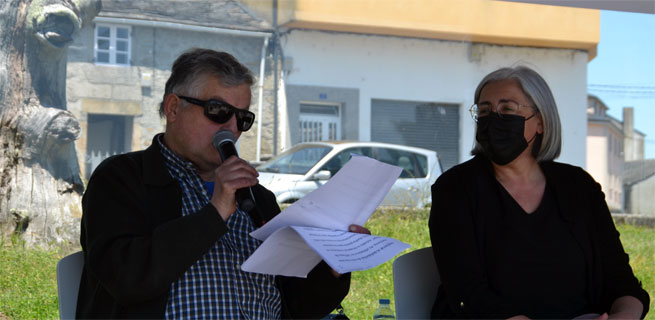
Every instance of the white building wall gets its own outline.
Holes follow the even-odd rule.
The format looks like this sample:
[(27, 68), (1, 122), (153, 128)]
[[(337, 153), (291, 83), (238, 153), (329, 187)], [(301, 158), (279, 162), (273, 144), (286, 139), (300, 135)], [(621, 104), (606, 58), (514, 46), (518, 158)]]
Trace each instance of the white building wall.
[(648, 215), (655, 216), (655, 202), (652, 200), (655, 193), (655, 176), (651, 176), (651, 177), (632, 186), (630, 197), (631, 198), (627, 201), (631, 201), (632, 207), (631, 213)]
[(623, 170), (623, 162), (621, 157), (620, 138), (620, 133), (608, 127), (609, 123), (606, 122), (602, 124), (596, 124), (590, 123), (588, 129), (587, 146), (587, 170), (597, 182), (601, 184), (602, 190), (609, 208), (613, 211), (623, 211), (623, 182), (622, 178)]
[(359, 140), (370, 140), (371, 116), (371, 99), (390, 99), (460, 104), (460, 162), (467, 160), (474, 141), (474, 123), (468, 112), (476, 86), (485, 75), (499, 67), (510, 66), (518, 63), (530, 66), (542, 75), (550, 85), (558, 105), (563, 127), (563, 146), (560, 161), (584, 167), (586, 154), (586, 101), (587, 53), (582, 51), (486, 45), (472, 45), (466, 42), (446, 41), (314, 31), (294, 30), (284, 36), (282, 44), (285, 57), (291, 58), (292, 64), (286, 79), (287, 84), (358, 88), (360, 113)]
[(597, 182), (601, 184), (603, 191), (607, 193), (609, 189), (609, 177), (607, 148), (607, 137), (603, 136), (589, 136), (587, 139), (587, 170)]

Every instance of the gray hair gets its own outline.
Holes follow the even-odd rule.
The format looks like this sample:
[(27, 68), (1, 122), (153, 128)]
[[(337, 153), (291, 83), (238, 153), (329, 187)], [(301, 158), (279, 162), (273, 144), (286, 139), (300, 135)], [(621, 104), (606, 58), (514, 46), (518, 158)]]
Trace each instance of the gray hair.
[[(533, 154), (538, 162), (555, 160), (560, 155), (561, 149), (561, 124), (556, 104), (550, 88), (544, 79), (536, 71), (524, 66), (518, 66), (511, 68), (502, 68), (492, 72), (483, 78), (476, 88), (473, 102), (478, 103), (482, 89), (489, 83), (507, 80), (516, 80), (523, 92), (533, 105), (537, 112), (541, 115), (544, 133), (535, 142), (533, 150)], [(477, 140), (471, 154), (475, 155), (484, 152)]]
[(229, 53), (216, 51), (208, 49), (193, 48), (181, 54), (174, 62), (172, 68), (172, 72), (166, 83), (163, 98), (159, 108), (160, 117), (164, 117), (164, 102), (167, 96), (172, 93), (182, 93), (190, 95), (197, 96), (204, 80), (203, 75), (207, 75), (217, 77), (223, 86), (231, 87), (246, 84), (250, 86), (254, 84), (255, 80), (250, 70), (239, 62)]

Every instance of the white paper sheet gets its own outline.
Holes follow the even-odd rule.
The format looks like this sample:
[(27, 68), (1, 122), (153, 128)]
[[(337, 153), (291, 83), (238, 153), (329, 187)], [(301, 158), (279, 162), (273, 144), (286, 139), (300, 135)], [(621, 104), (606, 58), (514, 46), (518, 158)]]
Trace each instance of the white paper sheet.
[(252, 255), (242, 264), (241, 269), (245, 271), (258, 273), (299, 277), (306, 278), (307, 274), (322, 260), (319, 254), (309, 247), (303, 239), (296, 231), (288, 227), (279, 230), (271, 235), (267, 241), (264, 241)]
[(365, 270), (375, 267), (391, 259), (402, 251), (410, 247), (409, 245), (393, 238), (341, 231), (307, 227), (296, 227), (292, 227), (305, 241), (316, 252), (338, 273), (344, 273)]
[(244, 271), (278, 275), (305, 277), (323, 259), (336, 271), (340, 273), (369, 269), (387, 261), (410, 246), (397, 240), (390, 238), (346, 232), (350, 224), (363, 225), (381, 202), (402, 171), (399, 167), (389, 165), (367, 157), (358, 156), (352, 158), (341, 170), (324, 185), (293, 204), (262, 227), (252, 232), (251, 236), (264, 241), (260, 246), (241, 266)]
[(401, 173), (403, 168), (383, 163), (365, 156), (354, 156), (350, 161), (322, 186), (298, 200), (262, 227), (252, 232), (250, 235), (260, 240), (264, 240), (275, 231), (286, 226), (304, 226), (317, 227), (336, 230), (346, 230), (350, 224), (364, 225), (370, 216), (382, 201)]
[(250, 272), (299, 277), (305, 278), (309, 272), (322, 260), (338, 273), (366, 270), (377, 266), (389, 260), (402, 251), (410, 247), (409, 245), (392, 238), (319, 228), (293, 226), (279, 229), (268, 238), (242, 266), (242, 270)]

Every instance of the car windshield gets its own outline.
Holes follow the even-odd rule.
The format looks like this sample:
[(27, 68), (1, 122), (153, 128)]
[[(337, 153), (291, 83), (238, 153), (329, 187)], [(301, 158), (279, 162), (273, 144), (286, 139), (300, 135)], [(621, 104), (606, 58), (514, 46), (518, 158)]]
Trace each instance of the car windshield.
[(331, 151), (332, 147), (328, 146), (321, 146), (309, 145), (307, 146), (300, 146), (293, 148), (288, 151), (281, 154), (258, 167), (258, 171), (265, 172), (296, 174), (304, 175), (327, 154)]

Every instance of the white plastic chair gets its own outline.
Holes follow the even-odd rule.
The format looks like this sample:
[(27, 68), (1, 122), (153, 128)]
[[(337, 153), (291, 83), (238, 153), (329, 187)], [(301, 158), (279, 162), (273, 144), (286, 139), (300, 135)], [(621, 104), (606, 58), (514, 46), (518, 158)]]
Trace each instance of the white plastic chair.
[(392, 266), (393, 272), (394, 293), (396, 314), (396, 319), (430, 319), (433, 304), (437, 294), (437, 290), (440, 284), (440, 278), (436, 264), (434, 259), (432, 247), (426, 247), (403, 255), (395, 259)]
[(60, 319), (75, 319), (76, 309), (80, 282), (84, 264), (84, 253), (80, 251), (62, 258), (58, 263), (56, 268), (57, 276), (57, 280), (59, 303), (59, 311)]

